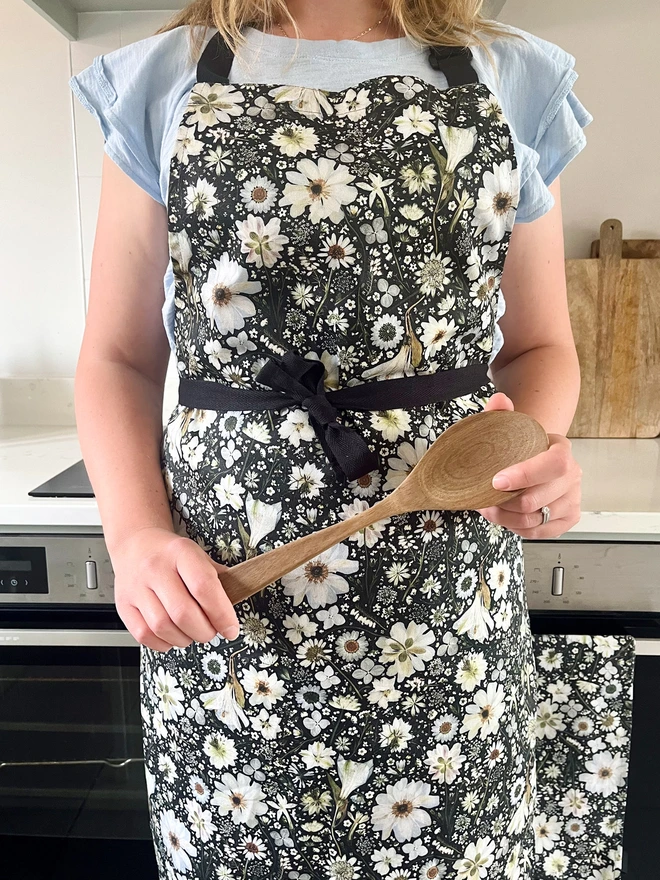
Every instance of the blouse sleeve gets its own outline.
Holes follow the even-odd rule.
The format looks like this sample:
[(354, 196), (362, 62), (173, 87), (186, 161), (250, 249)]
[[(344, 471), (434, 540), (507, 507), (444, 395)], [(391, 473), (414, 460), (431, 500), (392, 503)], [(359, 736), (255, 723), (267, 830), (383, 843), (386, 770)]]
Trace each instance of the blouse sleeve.
[(98, 121), (104, 138), (104, 151), (126, 174), (160, 204), (166, 205), (167, 193), (163, 171), (163, 147), (174, 119), (178, 102), (188, 86), (195, 68), (188, 57), (188, 27), (180, 27), (160, 34), (153, 35), (110, 52), (96, 56), (90, 65), (69, 79), (70, 88), (81, 103)]
[(557, 45), (525, 31), (508, 26), (526, 39), (524, 43), (518, 38), (499, 38), (491, 48), (496, 58), (499, 75), (498, 90), (503, 111), (512, 129), (520, 172), (520, 195), (515, 222), (529, 222), (541, 216), (553, 207), (555, 200), (548, 187), (565, 167), (587, 144), (583, 129), (594, 119), (572, 91), (578, 74), (574, 68), (576, 58)]

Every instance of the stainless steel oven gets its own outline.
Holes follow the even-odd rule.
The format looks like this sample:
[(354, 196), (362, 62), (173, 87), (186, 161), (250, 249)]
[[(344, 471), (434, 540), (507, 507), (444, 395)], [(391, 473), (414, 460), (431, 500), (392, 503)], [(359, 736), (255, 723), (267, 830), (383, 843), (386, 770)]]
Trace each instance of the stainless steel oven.
[[(0, 828), (7, 844), (31, 852), (46, 841), (113, 846), (99, 862), (107, 864), (113, 856), (125, 877), (156, 878), (149, 828), (141, 738), (139, 695), (139, 648), (114, 609), (112, 568), (100, 531), (89, 530), (36, 533), (17, 530), (0, 533)], [(660, 763), (657, 756), (657, 732), (660, 728), (660, 542), (621, 540), (524, 541), (526, 585), (533, 633), (632, 634), (635, 640), (634, 708), (622, 874), (634, 880), (656, 879), (655, 829), (660, 826)], [(122, 845), (142, 846), (142, 864), (134, 876), (135, 857), (123, 854)]]
[(148, 819), (139, 709), (139, 646), (126, 630), (114, 607), (112, 566), (101, 533), (5, 533), (0, 538), (0, 826), (4, 865), (14, 864), (7, 877), (46, 877), (50, 861), (67, 865), (72, 877), (76, 860), (82, 866), (102, 848), (106, 871), (114, 861), (115, 877), (120, 868), (128, 878), (138, 849), (141, 880), (156, 876)]

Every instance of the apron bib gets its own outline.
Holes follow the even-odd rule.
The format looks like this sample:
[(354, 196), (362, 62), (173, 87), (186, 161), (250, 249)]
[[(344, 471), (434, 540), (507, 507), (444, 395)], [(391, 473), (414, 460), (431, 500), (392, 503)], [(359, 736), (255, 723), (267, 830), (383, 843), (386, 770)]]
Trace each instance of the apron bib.
[[(379, 76), (339, 91), (227, 82), (233, 57), (216, 32), (202, 54), (171, 159), (168, 206), (170, 250), (176, 285), (175, 335), (181, 394), (162, 435), (161, 463), (176, 530), (198, 542), (217, 561), (228, 565), (355, 514), (397, 486), (443, 430), (483, 406), (496, 389), (487, 375), (500, 280), (518, 202), (519, 179), (511, 132), (495, 95), (478, 79), (467, 48), (432, 47), (428, 62), (448, 76), (446, 91), (413, 76)], [(142, 647), (141, 692), (147, 781), (156, 854), (162, 878), (450, 878), (527, 880), (534, 851), (536, 682), (520, 536), (470, 511), (426, 511), (380, 521), (238, 606), (242, 635), (161, 653)]]

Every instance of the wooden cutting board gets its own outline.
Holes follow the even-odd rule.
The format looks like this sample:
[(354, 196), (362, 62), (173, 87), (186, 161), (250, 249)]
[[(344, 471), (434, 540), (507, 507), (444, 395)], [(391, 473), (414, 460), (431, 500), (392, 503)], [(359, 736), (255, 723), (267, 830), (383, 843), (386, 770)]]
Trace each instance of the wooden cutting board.
[[(622, 239), (622, 256), (624, 259), (631, 258), (660, 258), (660, 239)], [(600, 239), (592, 241), (591, 245), (590, 256), (593, 258), (598, 258), (600, 249)]]
[(570, 318), (581, 370), (581, 391), (577, 409), (567, 437), (623, 437), (650, 438), (660, 435), (660, 246), (647, 240), (629, 240), (625, 258), (622, 252), (622, 223), (615, 219), (608, 219), (601, 224), (599, 245), (591, 249), (599, 254), (597, 258), (566, 260), (566, 278)]

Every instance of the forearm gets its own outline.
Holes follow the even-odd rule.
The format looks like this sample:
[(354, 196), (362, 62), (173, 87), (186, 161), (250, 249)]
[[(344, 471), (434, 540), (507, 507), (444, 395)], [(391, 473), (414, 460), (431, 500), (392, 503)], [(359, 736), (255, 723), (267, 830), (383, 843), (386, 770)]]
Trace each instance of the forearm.
[(505, 393), (513, 402), (516, 410), (524, 412), (536, 419), (548, 433), (555, 433), (565, 436), (571, 425), (577, 406), (580, 390), (580, 372), (577, 354), (573, 346), (545, 346), (529, 350), (493, 373), (493, 381), (498, 391)]
[(75, 378), (75, 402), (77, 430), (84, 461), (94, 490), (103, 527), (104, 538), (110, 552), (127, 536), (144, 527), (157, 527), (173, 530), (171, 513), (160, 466), (160, 443), (162, 435), (162, 389), (145, 375), (125, 364), (106, 360), (80, 361)]

